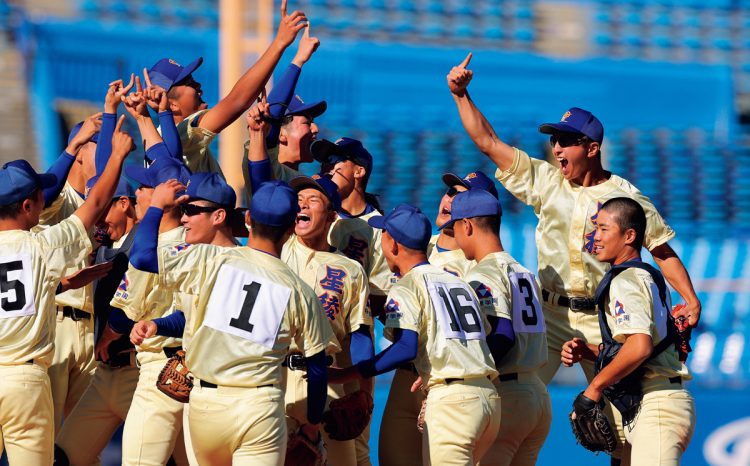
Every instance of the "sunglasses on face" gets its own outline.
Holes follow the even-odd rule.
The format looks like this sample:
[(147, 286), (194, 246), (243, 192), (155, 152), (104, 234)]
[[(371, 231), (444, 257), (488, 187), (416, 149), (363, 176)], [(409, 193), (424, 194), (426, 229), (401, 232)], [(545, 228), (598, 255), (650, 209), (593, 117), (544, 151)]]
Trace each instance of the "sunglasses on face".
[(188, 216), (193, 216), (197, 215), (201, 213), (210, 213), (216, 211), (221, 207), (205, 206), (200, 206), (192, 204), (183, 204), (181, 207), (182, 214)]
[(574, 146), (581, 145), (586, 141), (587, 137), (574, 134), (566, 134), (554, 134), (550, 136), (550, 145), (554, 148), (558, 144), (563, 148)]

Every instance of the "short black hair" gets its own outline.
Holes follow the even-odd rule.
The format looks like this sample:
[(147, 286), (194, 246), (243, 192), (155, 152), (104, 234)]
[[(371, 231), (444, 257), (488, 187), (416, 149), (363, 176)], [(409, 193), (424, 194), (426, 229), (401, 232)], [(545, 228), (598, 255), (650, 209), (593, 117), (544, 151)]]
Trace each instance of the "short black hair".
[(492, 216), (480, 216), (471, 218), (475, 225), (481, 230), (490, 232), (494, 234), (499, 235), (500, 231), (501, 219), (497, 214)]
[(255, 236), (269, 240), (275, 243), (280, 242), (287, 233), (293, 224), (280, 227), (263, 224), (254, 220), (251, 216), (250, 223), (252, 234)]
[(30, 195), (25, 198), (13, 203), (2, 206), (0, 206), (0, 219), (4, 220), (9, 219), (13, 219), (17, 217), (20, 213), (22, 208), (23, 202), (28, 199), (34, 199), (38, 196), (39, 187), (30, 194)]
[(628, 229), (633, 229), (636, 233), (636, 238), (632, 246), (638, 250), (642, 248), (647, 224), (646, 215), (642, 206), (636, 201), (630, 198), (622, 197), (617, 197), (607, 201), (602, 205), (601, 209), (613, 214), (614, 220), (623, 233)]

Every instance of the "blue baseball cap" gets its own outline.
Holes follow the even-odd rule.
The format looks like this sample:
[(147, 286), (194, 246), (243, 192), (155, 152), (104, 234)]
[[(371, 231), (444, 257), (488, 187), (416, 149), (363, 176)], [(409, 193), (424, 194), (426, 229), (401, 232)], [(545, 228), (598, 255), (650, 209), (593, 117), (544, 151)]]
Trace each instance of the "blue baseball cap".
[(16, 160), (6, 163), (0, 170), (0, 206), (6, 206), (23, 200), (27, 198), (39, 188), (44, 189), (50, 188), (58, 182), (57, 177), (53, 174), (38, 174), (26, 160)]
[(288, 227), (293, 225), (296, 219), (299, 209), (297, 194), (289, 185), (281, 181), (275, 180), (262, 183), (252, 197), (250, 208), (250, 215), (253, 220), (264, 225), (275, 227)]
[(442, 176), (443, 182), (449, 187), (457, 185), (464, 186), (467, 190), (474, 189), (481, 189), (490, 193), (497, 199), (499, 196), (495, 184), (492, 179), (482, 172), (480, 171), (474, 171), (465, 176), (463, 179), (452, 173), (447, 173)]
[(339, 211), (341, 208), (341, 198), (336, 184), (328, 177), (323, 174), (315, 174), (310, 177), (304, 176), (298, 176), (291, 180), (289, 184), (292, 189), (299, 193), (301, 191), (305, 189), (314, 189), (319, 191), (324, 194), (332, 205), (334, 211)]
[[(112, 199), (118, 199), (122, 197), (135, 198), (135, 192), (132, 187), (124, 177), (120, 177), (114, 194), (113, 195)], [(85, 191), (85, 197), (88, 198), (90, 192), (93, 187), (100, 177), (98, 175), (91, 178), (86, 182)]]
[[(301, 96), (295, 94), (287, 106), (283, 116), (302, 115), (307, 115), (312, 119), (316, 118), (322, 114), (327, 110), (327, 102), (323, 100), (309, 103), (305, 103), (300, 97)], [(270, 103), (269, 106), (280, 105), (284, 106), (283, 102), (277, 102), (273, 103)]]
[(201, 172), (192, 175), (188, 181), (187, 186), (187, 194), (191, 200), (201, 199), (212, 202), (219, 205), (234, 209), (236, 202), (236, 193), (218, 173)]
[(539, 126), (539, 132), (546, 134), (553, 134), (561, 132), (582, 134), (601, 144), (604, 136), (604, 131), (602, 123), (590, 112), (574, 106), (564, 113), (559, 123), (546, 123)]
[(326, 139), (322, 139), (314, 141), (311, 146), (311, 152), (315, 160), (324, 163), (334, 164), (341, 161), (350, 160), (356, 164), (365, 168), (368, 176), (372, 173), (373, 157), (360, 141), (352, 138), (344, 137), (339, 139), (335, 143)]
[(203, 57), (200, 57), (184, 67), (174, 60), (168, 58), (164, 58), (155, 63), (148, 71), (148, 75), (153, 85), (159, 86), (167, 90), (192, 74), (203, 62)]
[(171, 179), (175, 179), (184, 184), (188, 183), (191, 173), (183, 163), (171, 157), (160, 157), (147, 168), (131, 165), (125, 167), (125, 173), (127, 176), (141, 185), (153, 188)]
[(447, 227), (452, 226), (455, 221), (463, 219), (484, 216), (502, 216), (502, 208), (500, 203), (497, 198), (493, 196), (487, 191), (479, 189), (470, 189), (460, 193), (455, 196), (452, 202), (451, 213), (451, 219), (440, 227), (441, 230)]
[[(67, 143), (69, 145), (78, 133), (80, 130), (84, 122), (82, 121), (78, 123), (71, 129), (71, 130), (69, 134)], [(98, 143), (99, 131), (97, 131), (93, 136), (91, 139), (91, 142)]]
[(380, 216), (372, 217), (368, 220), (368, 224), (373, 227), (387, 231), (397, 242), (409, 248), (424, 251), (426, 250), (432, 234), (432, 227), (429, 220), (419, 208), (406, 204), (400, 204), (385, 216)]

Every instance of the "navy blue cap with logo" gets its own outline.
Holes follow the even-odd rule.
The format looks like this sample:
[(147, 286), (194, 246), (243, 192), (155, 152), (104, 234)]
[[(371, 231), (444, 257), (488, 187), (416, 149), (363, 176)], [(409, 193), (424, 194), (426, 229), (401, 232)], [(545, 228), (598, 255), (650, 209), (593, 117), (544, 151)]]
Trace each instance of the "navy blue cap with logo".
[(400, 204), (394, 208), (391, 212), (384, 216), (371, 217), (368, 221), (369, 226), (387, 231), (393, 237), (396, 242), (409, 248), (421, 251), (425, 251), (432, 235), (432, 227), (430, 221), (419, 208), (406, 204)]
[(299, 95), (294, 95), (294, 96), (287, 106), (281, 102), (268, 103), (270, 107), (281, 105), (286, 107), (284, 112), (284, 116), (302, 115), (306, 115), (313, 119), (317, 118), (327, 110), (327, 102), (323, 100), (307, 103), (304, 102)]
[(236, 203), (236, 193), (218, 173), (200, 172), (192, 175), (187, 184), (187, 194), (191, 200), (204, 200), (233, 209)]
[(479, 189), (470, 189), (457, 194), (452, 201), (451, 212), (451, 219), (439, 228), (441, 230), (452, 225), (458, 220), (477, 217), (488, 216), (502, 216), (502, 208), (500, 203), (497, 198), (493, 196), (487, 191)]
[(494, 181), (481, 171), (475, 171), (470, 173), (463, 178), (458, 177), (456, 174), (451, 173), (447, 173), (442, 176), (443, 182), (449, 187), (459, 185), (464, 187), (469, 190), (472, 189), (481, 189), (490, 193), (497, 199), (499, 196)]
[(253, 195), (250, 207), (250, 215), (253, 220), (261, 224), (273, 227), (289, 227), (293, 225), (299, 212), (299, 208), (297, 192), (281, 180), (263, 182)]
[(368, 175), (372, 173), (373, 160), (372, 156), (363, 145), (361, 141), (351, 138), (343, 137), (334, 142), (326, 139), (322, 139), (314, 141), (311, 146), (311, 152), (315, 160), (325, 164), (330, 164), (332, 165), (341, 161), (350, 160), (356, 164), (364, 167)]
[(160, 157), (147, 168), (132, 165), (125, 167), (125, 174), (130, 178), (142, 186), (153, 188), (171, 179), (175, 179), (181, 183), (187, 184), (191, 175), (190, 171), (182, 162), (170, 157)]
[[(124, 197), (131, 198), (135, 198), (135, 191), (132, 187), (124, 177), (120, 177), (114, 194), (112, 198), (114, 200)], [(85, 191), (85, 197), (88, 198), (91, 190), (100, 177), (98, 175), (91, 178), (86, 182)]]
[(553, 134), (562, 132), (567, 133), (575, 133), (584, 135), (601, 144), (604, 136), (604, 131), (602, 123), (589, 111), (577, 107), (573, 107), (564, 113), (559, 123), (545, 123), (539, 126), (539, 132), (546, 134)]
[(6, 163), (0, 170), (0, 206), (6, 206), (23, 200), (29, 197), (38, 189), (45, 189), (50, 188), (57, 183), (57, 177), (53, 174), (38, 174), (26, 160), (16, 160)]
[(173, 59), (165, 58), (161, 59), (148, 70), (148, 75), (150, 80), (153, 85), (162, 87), (163, 89), (168, 90), (174, 85), (182, 81), (192, 74), (203, 62), (203, 58), (201, 56), (186, 66), (181, 65)]
[(310, 177), (304, 176), (298, 176), (291, 180), (289, 184), (297, 193), (305, 189), (314, 189), (319, 191), (324, 194), (332, 205), (333, 210), (338, 211), (341, 209), (341, 198), (336, 184), (328, 177), (323, 174), (315, 174)]

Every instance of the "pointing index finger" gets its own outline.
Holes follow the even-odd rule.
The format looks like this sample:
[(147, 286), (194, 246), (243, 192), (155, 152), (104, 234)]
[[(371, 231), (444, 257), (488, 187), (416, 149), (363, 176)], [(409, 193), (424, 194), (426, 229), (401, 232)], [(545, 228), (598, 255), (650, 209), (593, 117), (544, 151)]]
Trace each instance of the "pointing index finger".
[(307, 39), (310, 37), (310, 30), (311, 26), (310, 24), (310, 20), (308, 20), (303, 35), (304, 38)]
[(465, 69), (469, 64), (473, 55), (472, 52), (469, 52), (465, 59), (463, 61), (459, 66), (460, 68), (464, 68)]
[(282, 0), (281, 7), (281, 11), (282, 19), (287, 16), (287, 0)]
[(136, 91), (139, 93), (142, 93), (143, 91), (142, 85), (139, 77), (137, 75), (135, 78)]
[(150, 88), (152, 87), (152, 83), (151, 83), (147, 68), (146, 69), (144, 66), (143, 71), (144, 80), (148, 88)]
[(121, 115), (116, 125), (115, 132), (116, 133), (121, 132), (121, 128), (125, 119), (125, 114)]

